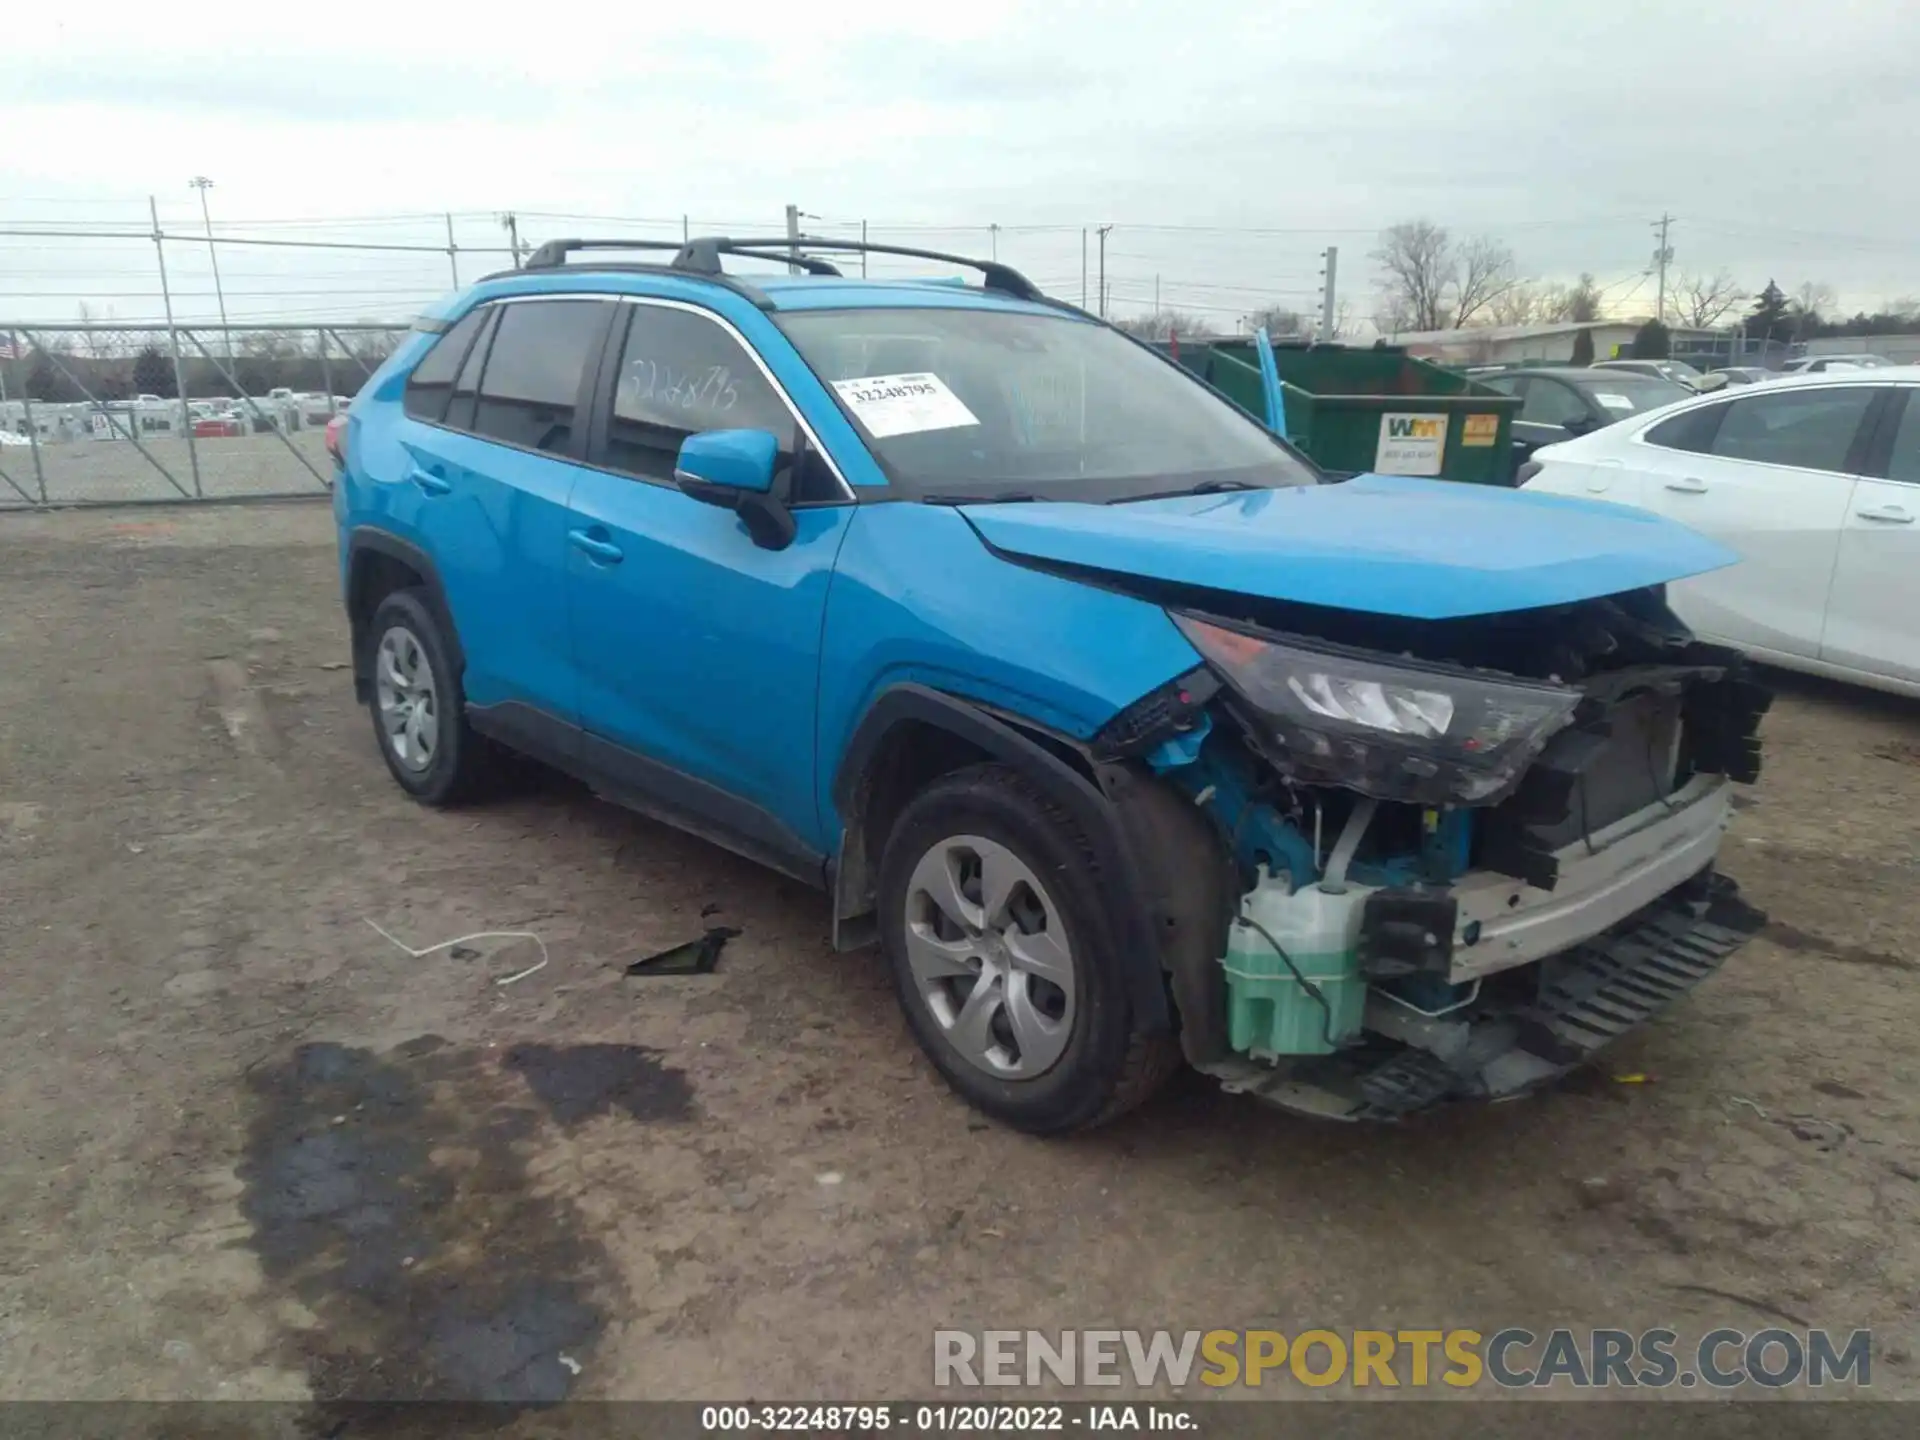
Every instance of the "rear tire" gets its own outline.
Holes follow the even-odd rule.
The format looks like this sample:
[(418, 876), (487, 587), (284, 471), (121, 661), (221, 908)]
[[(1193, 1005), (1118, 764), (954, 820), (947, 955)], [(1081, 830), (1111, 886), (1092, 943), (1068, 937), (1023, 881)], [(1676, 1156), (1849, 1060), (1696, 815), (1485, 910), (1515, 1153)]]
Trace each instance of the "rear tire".
[(1172, 1034), (1137, 1029), (1117, 957), (1116, 933), (1092, 846), (1072, 818), (1009, 766), (982, 763), (940, 778), (905, 807), (884, 845), (878, 887), (879, 922), (899, 1001), (916, 1039), (950, 1086), (973, 1106), (1010, 1126), (1036, 1134), (1056, 1134), (1104, 1123), (1148, 1100), (1179, 1067), (1180, 1052)]
[(496, 757), (486, 741), (472, 731), (465, 717), (464, 698), (442, 624), (423, 590), (407, 589), (387, 594), (376, 608), (368, 629), (371, 672), (369, 710), (382, 756), (395, 781), (414, 799), (431, 806), (452, 806), (480, 797), (494, 778)]

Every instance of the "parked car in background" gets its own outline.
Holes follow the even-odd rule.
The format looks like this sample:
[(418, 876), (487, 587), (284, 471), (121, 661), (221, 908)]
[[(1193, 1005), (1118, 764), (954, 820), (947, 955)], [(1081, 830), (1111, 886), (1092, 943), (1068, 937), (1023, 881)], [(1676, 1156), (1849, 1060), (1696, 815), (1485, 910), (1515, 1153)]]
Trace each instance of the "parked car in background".
[(1511, 427), (1517, 462), (1525, 462), (1539, 447), (1555, 444), (1601, 429), (1628, 417), (1691, 398), (1696, 392), (1675, 382), (1630, 371), (1545, 365), (1474, 374), (1476, 382), (1524, 401)]
[(1812, 356), (1789, 360), (1782, 368), (1785, 373), (1808, 374), (1892, 367), (1892, 362), (1878, 355), (1862, 353), (1856, 354)]
[(1728, 381), (1703, 372), (1686, 362), (1670, 359), (1617, 359), (1595, 362), (1591, 368), (1629, 372), (1667, 380), (1687, 387), (1697, 393), (1719, 389)]
[(1739, 386), (1765, 382), (1775, 377), (1779, 372), (1756, 366), (1732, 365), (1717, 367), (1708, 373), (1726, 376), (1726, 384)]
[(336, 414), (345, 412), (351, 403), (347, 397), (329, 395), (323, 392), (313, 392), (299, 395), (296, 400), (302, 426), (321, 428)]
[(1540, 451), (1519, 476), (1524, 489), (1614, 501), (1683, 522), (1739, 552), (1742, 563), (1670, 586), (1669, 603), (1696, 632), (1778, 665), (1920, 696), (1920, 367), (1880, 367), (1786, 378), (1731, 396), (1702, 401)]

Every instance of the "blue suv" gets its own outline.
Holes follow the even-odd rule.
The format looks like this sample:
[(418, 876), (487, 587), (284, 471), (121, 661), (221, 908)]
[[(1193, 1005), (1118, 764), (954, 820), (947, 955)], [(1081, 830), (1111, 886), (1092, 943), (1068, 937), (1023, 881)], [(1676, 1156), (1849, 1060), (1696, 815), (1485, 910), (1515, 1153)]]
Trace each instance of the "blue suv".
[[(1754, 779), (1766, 696), (1732, 652), (1696, 642), (1664, 604), (1664, 583), (1735, 558), (1672, 522), (1602, 504), (1381, 474), (1333, 482), (1286, 441), (1161, 354), (992, 262), (872, 245), (978, 274), (979, 282), (845, 279), (829, 256), (858, 247), (783, 240), (559, 241), (445, 302), (369, 381), (345, 420), (334, 495), (354, 676), (394, 780), (427, 805), (476, 798), (512, 751), (581, 777), (598, 792), (824, 889), (836, 945), (882, 944), (911, 1030), (953, 1088), (986, 1113), (1038, 1133), (1096, 1124), (1140, 1102), (1183, 1062), (1238, 1090), (1314, 1115), (1390, 1119), (1446, 1100), (1511, 1096), (1558, 1076), (1705, 976), (1761, 922), (1713, 867), (1735, 783)], [(654, 264), (603, 257), (671, 249)]]

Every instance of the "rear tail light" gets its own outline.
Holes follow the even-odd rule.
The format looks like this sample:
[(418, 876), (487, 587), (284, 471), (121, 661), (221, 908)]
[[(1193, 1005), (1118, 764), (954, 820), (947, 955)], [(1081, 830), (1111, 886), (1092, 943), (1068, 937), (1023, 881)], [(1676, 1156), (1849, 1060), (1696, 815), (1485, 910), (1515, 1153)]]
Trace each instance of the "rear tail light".
[(345, 467), (345, 428), (348, 417), (344, 414), (336, 414), (327, 422), (324, 433), (325, 447), (337, 465)]

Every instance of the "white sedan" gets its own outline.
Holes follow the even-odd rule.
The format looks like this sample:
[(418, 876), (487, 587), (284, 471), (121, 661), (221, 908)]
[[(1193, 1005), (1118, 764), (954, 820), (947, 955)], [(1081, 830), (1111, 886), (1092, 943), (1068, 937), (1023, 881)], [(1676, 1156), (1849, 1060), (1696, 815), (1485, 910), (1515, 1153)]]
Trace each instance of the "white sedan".
[(1672, 405), (1538, 451), (1518, 476), (1528, 490), (1601, 499), (1659, 513), (1720, 540), (1743, 557), (1740, 563), (1669, 587), (1670, 604), (1702, 638), (1731, 644), (1766, 662), (1920, 697), (1920, 367), (1889, 367), (1798, 376)]

